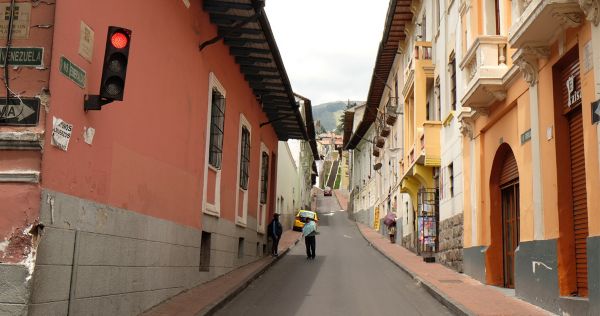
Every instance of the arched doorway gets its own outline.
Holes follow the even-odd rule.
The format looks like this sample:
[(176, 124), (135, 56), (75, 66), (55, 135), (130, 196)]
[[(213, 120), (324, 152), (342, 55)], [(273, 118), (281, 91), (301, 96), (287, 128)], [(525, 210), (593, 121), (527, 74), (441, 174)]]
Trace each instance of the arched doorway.
[(491, 244), (486, 253), (487, 283), (514, 289), (515, 257), (515, 251), (519, 244), (520, 234), (519, 174), (516, 159), (509, 145), (505, 143), (498, 148), (493, 164), (490, 179), (490, 214)]

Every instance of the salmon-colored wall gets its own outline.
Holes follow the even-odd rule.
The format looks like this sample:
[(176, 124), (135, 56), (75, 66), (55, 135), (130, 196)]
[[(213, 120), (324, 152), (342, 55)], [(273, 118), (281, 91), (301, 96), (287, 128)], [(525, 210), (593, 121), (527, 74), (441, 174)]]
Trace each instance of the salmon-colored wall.
[[(196, 227), (200, 227), (202, 186), (204, 174), (209, 81), (209, 73), (213, 72), (227, 92), (221, 183), (221, 217), (234, 222), (235, 202), (227, 192), (237, 184), (239, 113), (243, 112), (252, 125), (249, 209), (248, 216), (256, 216), (257, 188), (254, 184), (258, 174), (260, 140), (271, 150), (276, 151), (277, 139), (271, 125), (259, 128), (259, 123), (268, 120), (226, 46), (221, 41), (199, 52), (198, 44), (216, 35), (216, 27), (209, 22), (209, 17), (201, 8), (201, 2), (193, 2), (188, 10), (181, 1), (91, 1), (64, 0), (57, 3), (51, 79), (52, 103), (48, 117), (56, 116), (75, 126), (67, 153), (48, 145), (43, 160), (43, 187), (183, 224)], [(100, 111), (83, 112), (83, 95), (98, 93), (107, 28), (110, 24), (132, 29), (132, 36), (124, 101), (107, 105)], [(82, 90), (58, 71), (59, 56), (65, 56), (87, 72), (88, 86)], [(94, 59), (90, 64), (77, 54), (81, 19), (95, 31)], [(83, 141), (83, 127), (96, 128), (92, 146)], [(52, 120), (48, 120), (46, 130), (51, 131)], [(50, 144), (50, 133), (46, 134), (46, 143)]]
[[(31, 235), (29, 235), (29, 227), (35, 224), (39, 218), (40, 200), (40, 186), (36, 183), (0, 183), (0, 243), (7, 241), (6, 248), (0, 251), (0, 262), (12, 263), (21, 261), (29, 254), (31, 243)], [(47, 88), (50, 72), (48, 68), (20, 67), (16, 68), (11, 66), (8, 68), (11, 90), (22, 97), (32, 98), (39, 95), (45, 100), (43, 89)], [(15, 170), (40, 172), (42, 150), (0, 150), (0, 171), (10, 173)], [(47, 67), (50, 63), (53, 29), (30, 27), (28, 39), (12, 39), (12, 47), (44, 47), (43, 65)], [(31, 8), (30, 25), (54, 25), (54, 5), (39, 5)], [(43, 101), (39, 113), (39, 122), (37, 126), (28, 127), (0, 126), (0, 133), (22, 132), (40, 134), (44, 131), (45, 114)], [(0, 98), (6, 98), (6, 90), (3, 86), (0, 92)], [(9, 3), (9, 0), (2, 0), (0, 3)], [(18, 4), (31, 1), (19, 1)], [(5, 37), (1, 46), (5, 46)]]

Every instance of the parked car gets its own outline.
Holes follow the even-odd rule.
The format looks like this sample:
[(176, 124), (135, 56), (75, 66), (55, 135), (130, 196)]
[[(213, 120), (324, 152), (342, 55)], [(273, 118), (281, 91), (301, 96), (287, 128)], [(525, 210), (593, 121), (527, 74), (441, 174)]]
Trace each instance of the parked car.
[(332, 189), (330, 187), (326, 187), (324, 190), (324, 196), (332, 196)]
[(306, 218), (311, 218), (315, 220), (315, 222), (318, 222), (318, 216), (316, 212), (307, 210), (300, 210), (297, 214), (294, 221), (293, 230), (297, 231), (301, 231), (304, 226), (306, 222)]

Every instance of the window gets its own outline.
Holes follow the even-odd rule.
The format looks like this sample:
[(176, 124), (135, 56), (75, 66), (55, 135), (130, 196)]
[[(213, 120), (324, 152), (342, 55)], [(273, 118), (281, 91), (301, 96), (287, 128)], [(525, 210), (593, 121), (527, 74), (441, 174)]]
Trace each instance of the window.
[(211, 241), (211, 233), (206, 232), (202, 230), (201, 239), (201, 243), (200, 264), (199, 271), (209, 271), (210, 263)]
[(243, 126), (241, 135), (240, 164), (240, 187), (245, 190), (247, 190), (248, 186), (249, 171), (250, 155), (250, 133), (246, 126)]
[(450, 100), (451, 108), (454, 112), (456, 109), (456, 98), (457, 100), (456, 91), (456, 62), (455, 57), (453, 52), (451, 55), (449, 66), (450, 78)]
[(262, 204), (266, 204), (267, 200), (268, 180), (269, 161), (269, 157), (267, 153), (266, 152), (262, 152), (262, 160), (261, 164), (262, 168), (261, 173), (261, 186), (260, 184), (261, 189), (260, 202)]
[(454, 197), (454, 180), (453, 163), (450, 163), (448, 166), (449, 183), (449, 187), (450, 197)]
[(435, 81), (434, 93), (436, 98), (435, 103), (435, 107), (436, 115), (437, 120), (441, 120), (442, 116), (441, 115), (441, 95), (440, 80), (438, 76)]
[(212, 90), (211, 120), (210, 127), (209, 164), (219, 170), (221, 166), (223, 142), (224, 126), (225, 104), (225, 98), (216, 88)]
[(239, 259), (243, 259), (244, 255), (244, 240), (246, 240), (242, 237), (239, 237), (238, 240), (238, 251), (237, 258)]
[(424, 12), (421, 23), (421, 39), (422, 41), (426, 41), (427, 39), (427, 29), (426, 12)]

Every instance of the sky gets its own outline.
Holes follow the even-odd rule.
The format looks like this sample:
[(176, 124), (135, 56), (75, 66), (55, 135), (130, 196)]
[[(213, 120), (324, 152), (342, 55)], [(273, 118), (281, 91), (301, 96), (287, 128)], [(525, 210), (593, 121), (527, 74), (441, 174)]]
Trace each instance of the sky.
[(362, 101), (366, 100), (378, 48), (382, 37), (389, 0), (272, 0), (266, 2), (265, 9), (294, 92), (311, 99), (313, 105), (336, 101)]

